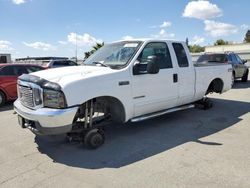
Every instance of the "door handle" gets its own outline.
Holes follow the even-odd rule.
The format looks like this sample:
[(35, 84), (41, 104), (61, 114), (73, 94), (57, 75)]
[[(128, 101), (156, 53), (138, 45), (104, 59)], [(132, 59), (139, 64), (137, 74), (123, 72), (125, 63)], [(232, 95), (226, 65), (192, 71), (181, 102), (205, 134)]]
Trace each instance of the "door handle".
[(178, 74), (173, 74), (173, 81), (174, 83), (178, 82)]

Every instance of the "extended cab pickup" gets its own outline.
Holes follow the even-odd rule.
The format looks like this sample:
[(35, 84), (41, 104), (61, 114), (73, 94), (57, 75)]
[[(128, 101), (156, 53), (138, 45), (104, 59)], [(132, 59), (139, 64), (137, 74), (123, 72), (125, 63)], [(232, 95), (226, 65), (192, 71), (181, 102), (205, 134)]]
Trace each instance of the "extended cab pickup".
[(147, 119), (167, 113), (192, 107), (195, 102), (201, 102), (206, 95), (211, 92), (222, 93), (230, 89), (232, 84), (232, 66), (228, 64), (200, 65), (193, 65), (189, 51), (185, 43), (165, 40), (145, 39), (141, 40), (120, 41), (105, 45), (85, 61), (82, 66), (51, 69), (21, 76), (18, 81), (18, 98), (14, 104), (14, 108), (18, 115), (19, 124), (24, 128), (28, 128), (37, 134), (42, 134), (49, 135), (67, 133), (70, 138), (76, 135), (82, 135), (85, 144), (94, 149), (104, 143), (104, 134), (101, 128), (112, 122), (124, 123), (129, 121), (135, 122)]

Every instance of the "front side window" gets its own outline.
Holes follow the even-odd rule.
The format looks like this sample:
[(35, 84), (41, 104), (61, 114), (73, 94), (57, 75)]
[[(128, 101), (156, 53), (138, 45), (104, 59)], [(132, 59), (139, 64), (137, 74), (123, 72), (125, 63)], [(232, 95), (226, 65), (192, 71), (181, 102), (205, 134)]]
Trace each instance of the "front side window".
[(100, 65), (107, 66), (111, 68), (117, 68), (125, 66), (129, 61), (133, 57), (140, 46), (141, 42), (128, 42), (124, 41), (126, 42), (120, 42), (109, 44), (104, 45), (103, 47), (98, 50), (86, 60), (83, 63), (83, 65), (92, 65), (92, 66), (96, 65)]
[(184, 48), (182, 44), (178, 43), (174, 43), (172, 44), (176, 55), (179, 67), (187, 67), (189, 66), (187, 56)]
[(44, 68), (36, 66), (27, 66), (26, 69), (28, 73), (36, 72), (37, 71), (44, 70)]
[(235, 56), (237, 60), (237, 61), (239, 64), (243, 64), (241, 59), (236, 53)]
[[(157, 62), (160, 69), (164, 69), (171, 68), (173, 67), (169, 50), (167, 44), (162, 42), (151, 42), (153, 43), (148, 43), (144, 48), (140, 55), (139, 55), (137, 60), (141, 63), (139, 64), (144, 64), (145, 66), (140, 66), (143, 67), (146, 71), (146, 66), (149, 60), (151, 57), (155, 57), (156, 61)], [(143, 71), (142, 69), (141, 71)]]
[(232, 60), (233, 65), (234, 64), (238, 64), (238, 62), (236, 56), (233, 54), (231, 54)]

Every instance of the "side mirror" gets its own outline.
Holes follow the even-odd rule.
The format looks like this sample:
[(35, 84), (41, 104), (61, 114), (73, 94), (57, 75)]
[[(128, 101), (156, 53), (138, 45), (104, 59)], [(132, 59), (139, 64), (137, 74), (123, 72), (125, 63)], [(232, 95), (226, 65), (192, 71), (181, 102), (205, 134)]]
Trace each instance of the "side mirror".
[(242, 60), (243, 64), (247, 63), (249, 61), (245, 60)]
[(141, 74), (140, 69), (140, 62), (138, 61), (136, 61), (133, 67), (133, 75), (137, 75)]
[(159, 70), (159, 66), (156, 60), (158, 58), (155, 56), (150, 56), (148, 57), (147, 72), (149, 74), (156, 74), (158, 73), (160, 69)]
[(159, 67), (157, 62), (153, 61), (152, 62), (148, 62), (147, 67), (147, 73), (150, 74), (155, 74), (159, 73)]
[(148, 60), (144, 63), (140, 63), (139, 61), (136, 61), (133, 67), (133, 75), (148, 74), (157, 74), (159, 72), (159, 68), (158, 64), (156, 60), (156, 56), (150, 56), (146, 59)]

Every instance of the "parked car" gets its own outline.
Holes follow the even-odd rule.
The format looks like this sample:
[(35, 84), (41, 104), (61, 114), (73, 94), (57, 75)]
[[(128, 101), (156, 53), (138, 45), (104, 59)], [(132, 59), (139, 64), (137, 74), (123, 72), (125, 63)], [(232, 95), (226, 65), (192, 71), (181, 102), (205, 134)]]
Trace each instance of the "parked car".
[(17, 97), (17, 77), (23, 74), (28, 74), (37, 71), (44, 70), (44, 68), (40, 66), (28, 64), (0, 64), (0, 106), (2, 106), (6, 101), (15, 100)]
[(197, 64), (206, 63), (217, 63), (232, 64), (233, 68), (233, 80), (235, 80), (241, 78), (242, 83), (243, 82), (247, 82), (248, 78), (249, 71), (247, 66), (244, 64), (248, 61), (245, 60), (242, 60), (238, 55), (238, 54), (231, 52), (228, 52), (224, 53), (210, 53), (204, 54), (199, 57), (197, 61)]
[(60, 59), (56, 60), (52, 59), (54, 60), (44, 61), (42, 62), (42, 66), (46, 68), (56, 68), (68, 66), (78, 66), (76, 65), (78, 64), (73, 61), (65, 59)]
[(114, 123), (137, 122), (175, 111), (192, 108), (196, 102), (204, 105), (204, 109), (212, 106), (204, 96), (212, 92), (221, 93), (225, 92), (231, 88), (232, 65), (228, 64), (220, 65), (216, 64), (208, 66), (206, 64), (197, 66), (193, 65), (190, 54), (185, 42), (177, 42), (157, 39), (134, 40), (115, 42), (110, 44), (106, 44), (91, 56), (84, 62), (84, 66), (49, 69), (27, 75), (23, 75), (18, 79), (19, 97), (14, 104), (14, 109), (18, 115), (19, 124), (24, 128), (29, 128), (34, 134), (50, 135), (67, 133), (70, 138), (81, 140), (90, 148), (96, 148), (104, 143), (104, 135), (103, 128), (112, 122)]

